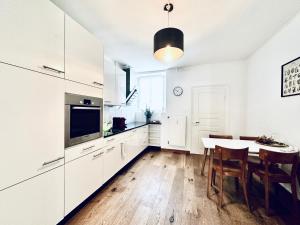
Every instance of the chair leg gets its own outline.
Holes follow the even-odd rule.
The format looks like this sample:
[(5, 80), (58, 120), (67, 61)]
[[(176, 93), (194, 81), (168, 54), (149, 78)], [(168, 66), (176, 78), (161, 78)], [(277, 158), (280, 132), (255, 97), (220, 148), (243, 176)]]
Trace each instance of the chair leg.
[(269, 216), (269, 194), (270, 188), (269, 179), (267, 178), (268, 179), (264, 179), (265, 195), (265, 205), (266, 215)]
[(220, 177), (220, 184), (219, 191), (220, 189), (219, 196), (219, 208), (222, 208), (223, 198), (223, 175), (221, 172)]
[(215, 187), (216, 183), (215, 181), (216, 177), (216, 173), (214, 170), (212, 173), (212, 185), (214, 185)]
[(294, 202), (294, 210), (295, 214), (293, 215), (297, 215), (299, 218), (298, 213), (298, 202), (297, 191), (296, 178), (292, 179), (291, 187), (293, 200)]
[(235, 186), (237, 192), (239, 189), (239, 178), (237, 177), (233, 178), (235, 179)]
[(201, 174), (203, 177), (204, 173), (205, 165), (207, 158), (208, 149), (206, 147), (204, 150), (204, 159), (202, 163), (201, 170)]
[(243, 188), (244, 196), (248, 209), (251, 211), (249, 202), (248, 193), (248, 189), (246, 181), (246, 178), (243, 176), (241, 180)]
[(209, 165), (208, 170), (208, 174), (207, 189), (207, 197), (210, 198), (210, 193), (212, 178), (212, 169), (210, 165), (210, 162)]

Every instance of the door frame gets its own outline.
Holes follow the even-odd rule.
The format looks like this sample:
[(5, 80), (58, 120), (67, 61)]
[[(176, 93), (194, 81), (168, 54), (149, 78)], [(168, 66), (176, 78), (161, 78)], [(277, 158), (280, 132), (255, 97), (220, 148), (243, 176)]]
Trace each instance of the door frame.
[[(190, 107), (191, 112), (189, 126), (190, 124), (190, 131), (191, 133), (190, 138), (191, 148), (191, 152), (193, 152), (193, 147), (192, 149), (193, 144), (192, 140), (193, 134), (193, 120), (192, 122), (193, 114), (192, 116), (193, 112), (194, 106), (193, 102), (195, 89), (204, 88), (219, 88), (224, 90), (225, 98), (224, 105), (225, 103), (225, 123), (224, 132), (226, 135), (229, 131), (230, 125), (230, 115), (229, 117), (230, 111), (230, 106), (229, 108), (230, 100), (230, 89), (229, 85), (223, 84), (218, 85), (212, 84), (214, 85), (200, 85), (192, 86), (191, 89), (191, 94), (190, 98), (191, 104), (191, 109)], [(200, 150), (200, 154), (201, 154), (203, 150)]]

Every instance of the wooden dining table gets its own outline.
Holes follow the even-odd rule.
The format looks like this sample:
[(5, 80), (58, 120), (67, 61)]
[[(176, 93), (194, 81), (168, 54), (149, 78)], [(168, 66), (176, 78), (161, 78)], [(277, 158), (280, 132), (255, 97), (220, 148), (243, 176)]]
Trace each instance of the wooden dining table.
[[(287, 153), (299, 152), (299, 149), (295, 147), (291, 146), (287, 147), (273, 147), (265, 145), (259, 144), (257, 142), (253, 141), (236, 139), (226, 139), (206, 138), (202, 138), (202, 142), (205, 148), (210, 150), (209, 154), (212, 155), (212, 149), (214, 149), (216, 145), (227, 148), (236, 149), (249, 148), (249, 155), (257, 155), (258, 157), (259, 149), (262, 149), (260, 148), (267, 150), (276, 152)], [(203, 162), (201, 174), (203, 174), (204, 170), (205, 160)], [(204, 158), (206, 159), (207, 157), (205, 154)]]

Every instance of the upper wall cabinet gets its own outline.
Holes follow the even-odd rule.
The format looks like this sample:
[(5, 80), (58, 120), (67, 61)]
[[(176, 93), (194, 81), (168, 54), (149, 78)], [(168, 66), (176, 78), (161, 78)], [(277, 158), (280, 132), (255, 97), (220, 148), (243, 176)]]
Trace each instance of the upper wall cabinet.
[(101, 88), (103, 84), (103, 47), (99, 40), (71, 18), (66, 15), (65, 18), (65, 64), (66, 70), (65, 77), (66, 79)]
[(105, 58), (104, 63), (104, 81), (105, 83), (103, 92), (104, 98), (104, 104), (107, 105), (118, 105), (125, 104), (126, 102), (126, 72), (119, 67), (116, 63), (108, 58)]
[(40, 72), (64, 78), (64, 13), (49, 0), (25, 0), (1, 0), (0, 13), (1, 38), (0, 45), (1, 52), (0, 57), (0, 61)]

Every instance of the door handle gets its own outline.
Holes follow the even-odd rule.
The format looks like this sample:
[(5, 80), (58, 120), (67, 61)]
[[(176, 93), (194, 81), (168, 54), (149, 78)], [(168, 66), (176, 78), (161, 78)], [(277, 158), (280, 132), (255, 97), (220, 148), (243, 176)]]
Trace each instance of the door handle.
[(43, 65), (42, 68), (45, 70), (51, 71), (57, 73), (64, 73), (64, 72), (51, 67)]
[(104, 152), (100, 152), (100, 153), (93, 155), (93, 159), (94, 159), (104, 154)]
[(93, 84), (99, 86), (103, 86), (103, 84), (95, 81), (94, 80)]
[(59, 162), (61, 160), (65, 158), (63, 157), (59, 157), (59, 158), (45, 162), (42, 164), (43, 167), (53, 163)]
[(112, 148), (107, 149), (107, 153), (115, 149), (115, 147), (110, 147)]
[(83, 147), (82, 152), (84, 152), (91, 149), (95, 147), (95, 145), (93, 145), (86, 148), (84, 148)]

